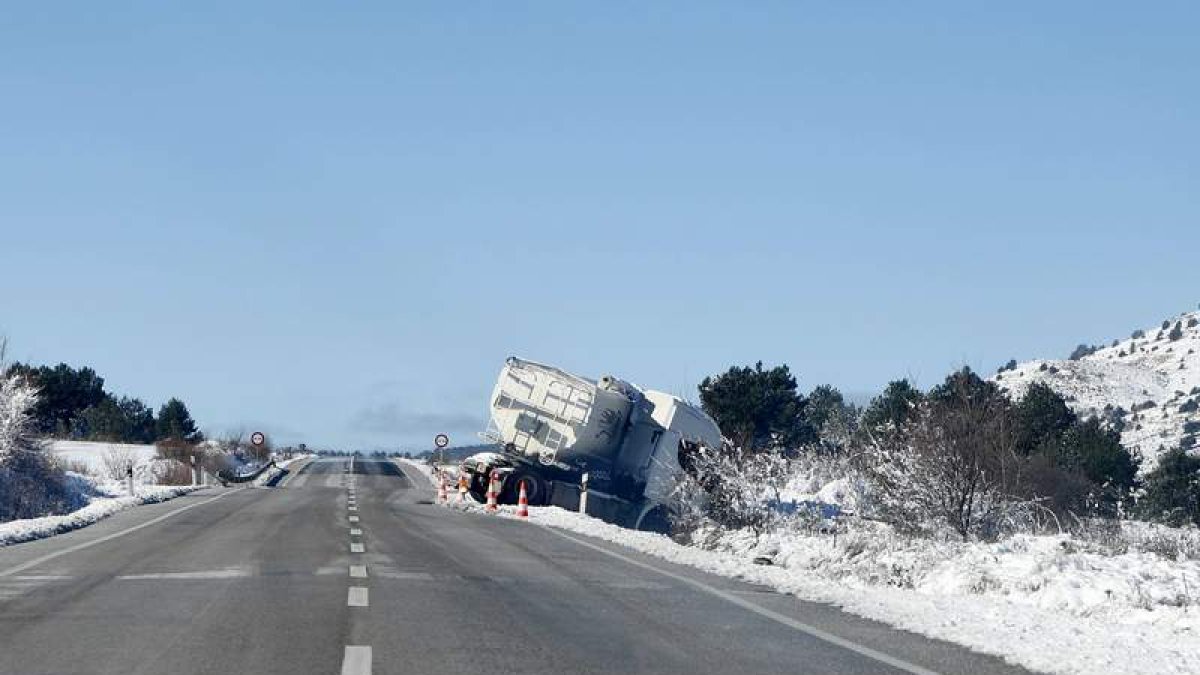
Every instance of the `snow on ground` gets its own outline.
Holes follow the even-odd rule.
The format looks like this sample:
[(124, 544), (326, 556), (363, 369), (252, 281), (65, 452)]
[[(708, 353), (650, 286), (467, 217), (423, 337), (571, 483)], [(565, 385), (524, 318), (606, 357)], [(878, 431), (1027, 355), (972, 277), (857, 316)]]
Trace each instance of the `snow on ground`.
[(457, 478), (458, 466), (449, 464), (436, 466), (421, 461), (403, 458), (394, 458), (392, 459), (403, 467), (401, 468), (412, 468), (427, 479), (431, 485), (436, 488), (438, 479), (436, 474), (439, 469), (446, 473), (448, 485), (453, 486)]
[[(1145, 460), (1143, 472), (1152, 470), (1162, 449), (1170, 449), (1185, 439), (1200, 436), (1200, 312), (1192, 312), (1170, 319), (1165, 330), (1161, 324), (1134, 333), (1131, 337), (1076, 360), (1036, 360), (1019, 364), (1015, 370), (999, 372), (992, 380), (1015, 397), (1020, 397), (1033, 382), (1043, 382), (1059, 392), (1076, 412), (1083, 415), (1102, 414), (1107, 406), (1122, 408), (1125, 425), (1121, 441), (1127, 448), (1140, 451)], [(1177, 324), (1181, 335), (1173, 340), (1170, 335)]]
[(265, 471), (253, 481), (253, 485), (259, 487), (271, 485), (294, 466), (309, 460), (316, 455), (309, 454), (305, 454), (286, 459), (275, 459), (275, 465)]
[(55, 440), (50, 442), (48, 449), (67, 469), (106, 479), (109, 474), (106, 464), (128, 458), (134, 462), (135, 482), (142, 483), (154, 483), (154, 473), (150, 468), (158, 455), (155, 445), (141, 445), (93, 442)]
[[(679, 544), (662, 535), (633, 531), (555, 507), (530, 508), (530, 521), (608, 541), (675, 563), (769, 587), (804, 600), (833, 604), (854, 614), (1001, 657), (1034, 670), (1056, 673), (1184, 674), (1200, 672), (1200, 560), (1169, 560), (1142, 551), (1113, 556), (1088, 552), (1067, 536), (1042, 537), (1022, 536), (998, 543), (935, 542), (899, 537), (883, 526), (837, 536), (794, 533), (760, 538), (741, 533), (710, 533), (705, 547)], [(456, 504), (452, 497), (451, 508), (482, 512), (479, 503)], [(501, 506), (500, 517), (515, 518), (515, 506)], [(760, 555), (773, 559), (774, 566), (753, 564)]]
[(190, 486), (139, 486), (134, 496), (128, 495), (121, 484), (113, 482), (94, 484), (94, 494), (87, 505), (69, 514), (11, 521), (0, 523), (0, 546), (4, 546), (44, 538), (90, 525), (117, 512), (139, 505), (162, 502), (202, 488)]

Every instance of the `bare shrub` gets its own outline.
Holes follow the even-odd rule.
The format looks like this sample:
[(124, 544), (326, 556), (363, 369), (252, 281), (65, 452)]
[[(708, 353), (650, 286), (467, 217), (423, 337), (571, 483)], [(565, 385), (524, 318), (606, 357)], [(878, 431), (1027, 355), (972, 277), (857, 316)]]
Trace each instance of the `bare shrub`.
[(105, 475), (112, 480), (117, 481), (125, 480), (128, 472), (135, 465), (135, 453), (129, 448), (118, 445), (108, 446), (102, 458)]
[(83, 475), (94, 475), (90, 465), (85, 462), (77, 460), (65, 460), (58, 465), (65, 471)]
[(192, 484), (193, 478), (191, 467), (186, 463), (176, 460), (160, 460), (156, 463), (155, 478), (158, 485), (188, 485)]
[(865, 463), (865, 474), (872, 488), (872, 515), (904, 531), (930, 534), (947, 525), (965, 540), (975, 536), (992, 539), (1036, 514), (1037, 506), (1017, 497), (1022, 463), (1016, 452), (1013, 415), (1004, 395), (966, 370), (949, 377), (920, 408), (917, 416), (904, 432), (874, 442)]

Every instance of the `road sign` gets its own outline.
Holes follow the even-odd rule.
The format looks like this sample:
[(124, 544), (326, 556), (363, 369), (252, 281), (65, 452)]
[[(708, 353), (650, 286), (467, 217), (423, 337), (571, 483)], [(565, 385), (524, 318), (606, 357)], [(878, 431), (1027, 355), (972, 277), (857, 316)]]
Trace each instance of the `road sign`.
[(449, 437), (445, 434), (438, 434), (435, 438), (435, 446), (439, 448), (443, 448), (447, 447), (450, 441)]
[(262, 446), (265, 442), (265, 435), (261, 432), (254, 432), (251, 436), (251, 443), (255, 446)]

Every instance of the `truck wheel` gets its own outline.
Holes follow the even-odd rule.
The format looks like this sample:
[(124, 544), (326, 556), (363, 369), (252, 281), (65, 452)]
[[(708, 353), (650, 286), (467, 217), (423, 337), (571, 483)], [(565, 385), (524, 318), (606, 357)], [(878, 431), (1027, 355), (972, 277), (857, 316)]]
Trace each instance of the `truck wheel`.
[(637, 530), (657, 533), (667, 535), (671, 535), (671, 525), (668, 511), (664, 506), (659, 506), (646, 513), (637, 525)]
[(515, 472), (506, 479), (501, 495), (501, 502), (508, 504), (517, 504), (519, 497), (519, 487), (521, 480), (525, 482), (528, 504), (532, 506), (541, 506), (545, 505), (548, 491), (545, 482), (531, 473), (525, 472)]

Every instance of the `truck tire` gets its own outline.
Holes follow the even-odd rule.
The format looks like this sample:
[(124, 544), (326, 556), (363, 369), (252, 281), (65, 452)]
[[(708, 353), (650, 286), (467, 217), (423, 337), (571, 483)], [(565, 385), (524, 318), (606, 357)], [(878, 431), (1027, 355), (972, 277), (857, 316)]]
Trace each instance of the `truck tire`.
[(507, 504), (517, 504), (519, 496), (519, 486), (522, 480), (526, 485), (527, 498), (529, 506), (545, 506), (548, 495), (548, 486), (546, 482), (529, 471), (516, 471), (506, 479), (500, 497), (501, 502)]

